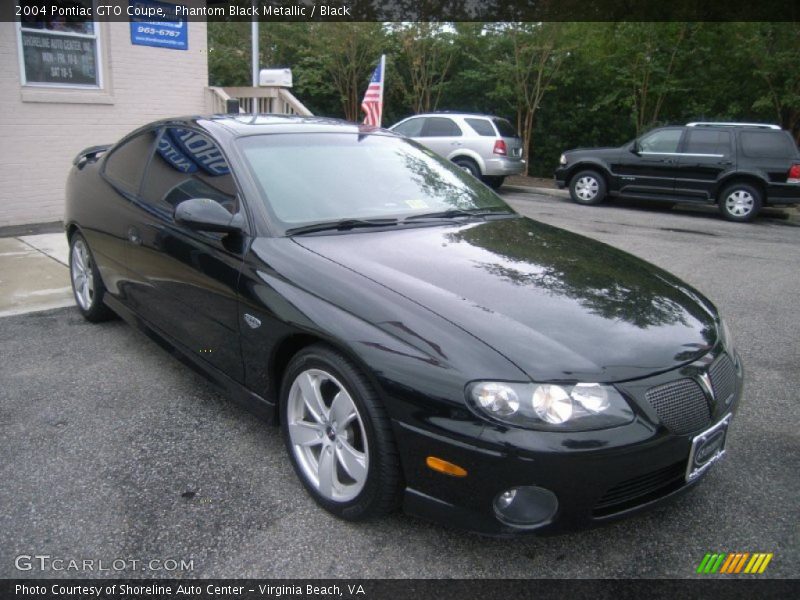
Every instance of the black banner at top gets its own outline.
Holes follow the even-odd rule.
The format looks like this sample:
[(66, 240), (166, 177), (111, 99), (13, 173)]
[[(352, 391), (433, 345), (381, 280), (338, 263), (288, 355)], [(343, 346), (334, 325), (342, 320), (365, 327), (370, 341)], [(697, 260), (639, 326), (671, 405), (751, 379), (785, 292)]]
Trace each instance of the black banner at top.
[(181, 0), (106, 0), (94, 2), (90, 0), (3, 0), (0, 4), (0, 20), (49, 19), (116, 21), (127, 21), (131, 19), (210, 21), (249, 21), (255, 18), (262, 22), (289, 21), (433, 21), (440, 22), (463, 21), (493, 22), (514, 21), (800, 21), (800, 2), (796, 0), (633, 0)]

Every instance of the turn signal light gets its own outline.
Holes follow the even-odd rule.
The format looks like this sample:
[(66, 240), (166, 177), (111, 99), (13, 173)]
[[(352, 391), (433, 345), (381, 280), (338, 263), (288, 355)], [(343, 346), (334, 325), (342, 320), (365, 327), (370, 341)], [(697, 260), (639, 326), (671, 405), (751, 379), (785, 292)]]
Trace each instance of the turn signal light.
[(467, 477), (467, 471), (461, 467), (437, 457), (431, 456), (427, 456), (426, 463), (429, 468), (435, 471), (448, 475), (458, 477)]

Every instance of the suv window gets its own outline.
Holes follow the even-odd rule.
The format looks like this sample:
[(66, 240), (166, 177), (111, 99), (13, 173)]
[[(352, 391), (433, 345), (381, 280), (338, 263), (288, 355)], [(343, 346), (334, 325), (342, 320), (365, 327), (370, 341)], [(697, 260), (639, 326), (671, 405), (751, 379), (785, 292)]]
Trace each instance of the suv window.
[(650, 153), (676, 153), (683, 131), (680, 129), (664, 129), (651, 132), (640, 139), (639, 144), (641, 152)]
[(429, 117), (425, 119), (425, 125), (422, 131), (422, 137), (455, 137), (462, 136), (461, 130), (452, 119), (441, 117)]
[(465, 118), (466, 123), (480, 136), (489, 137), (495, 137), (496, 133), (492, 124), (488, 119), (470, 118)]
[(796, 151), (790, 138), (782, 131), (742, 131), (740, 136), (743, 154), (746, 156), (756, 158), (787, 158), (796, 156)]
[(514, 138), (519, 137), (514, 126), (510, 122), (505, 119), (495, 118), (493, 121), (499, 132), (502, 137), (509, 137)]
[(408, 137), (420, 137), (422, 128), (425, 120), (424, 118), (412, 118), (393, 128), (393, 131)]
[(146, 164), (152, 152), (153, 146), (157, 131), (151, 130), (136, 136), (115, 149), (107, 158), (104, 165), (104, 173), (115, 185), (126, 191), (133, 193), (138, 192)]
[(171, 127), (165, 129), (158, 141), (157, 148), (147, 172), (142, 197), (145, 203), (169, 208), (171, 213), (181, 201), (193, 198), (208, 198), (216, 201), (234, 215), (239, 210), (235, 183), (227, 163), (218, 146), (209, 137), (190, 129)]
[(731, 135), (729, 131), (693, 129), (688, 130), (688, 137), (685, 150), (685, 153), (694, 154), (731, 155)]

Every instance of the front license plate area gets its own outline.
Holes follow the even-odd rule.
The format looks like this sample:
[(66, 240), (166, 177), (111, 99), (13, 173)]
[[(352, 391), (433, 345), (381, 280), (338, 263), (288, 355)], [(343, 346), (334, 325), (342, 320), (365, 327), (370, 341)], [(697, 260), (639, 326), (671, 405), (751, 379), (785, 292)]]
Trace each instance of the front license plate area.
[(702, 474), (725, 454), (725, 446), (729, 423), (733, 415), (729, 414), (711, 428), (696, 436), (692, 442), (686, 474), (686, 481), (691, 482)]

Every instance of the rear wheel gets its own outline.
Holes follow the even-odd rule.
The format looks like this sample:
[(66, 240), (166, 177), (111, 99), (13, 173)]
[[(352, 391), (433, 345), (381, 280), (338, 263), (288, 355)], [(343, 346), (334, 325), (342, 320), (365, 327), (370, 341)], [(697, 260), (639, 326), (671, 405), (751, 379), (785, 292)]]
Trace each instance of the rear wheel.
[(743, 183), (735, 183), (724, 189), (718, 200), (719, 210), (724, 217), (729, 220), (739, 222), (748, 222), (753, 220), (761, 209), (762, 203), (761, 193), (757, 188), (749, 184)]
[(590, 170), (580, 172), (573, 176), (570, 182), (570, 194), (572, 199), (577, 203), (585, 205), (595, 205), (601, 203), (604, 199), (606, 195), (606, 186), (605, 179), (598, 172)]
[(321, 345), (314, 345), (298, 353), (288, 365), (282, 386), (280, 411), (287, 449), (297, 475), (316, 502), (334, 515), (352, 521), (362, 520), (389, 512), (397, 506), (400, 492), (400, 473), (399, 460), (388, 418), (374, 390), (367, 379), (353, 363), (338, 352)]
[(79, 233), (75, 233), (70, 240), (70, 275), (74, 297), (79, 311), (88, 321), (97, 322), (113, 318), (114, 314), (102, 301), (106, 291), (101, 279), (91, 251), (84, 237)]
[(485, 176), (483, 179), (484, 183), (493, 189), (496, 190), (500, 188), (503, 185), (505, 178), (504, 176)]
[(480, 178), (481, 176), (480, 170), (478, 166), (472, 159), (464, 157), (458, 157), (453, 159), (453, 163), (463, 170), (469, 173), (476, 178)]

